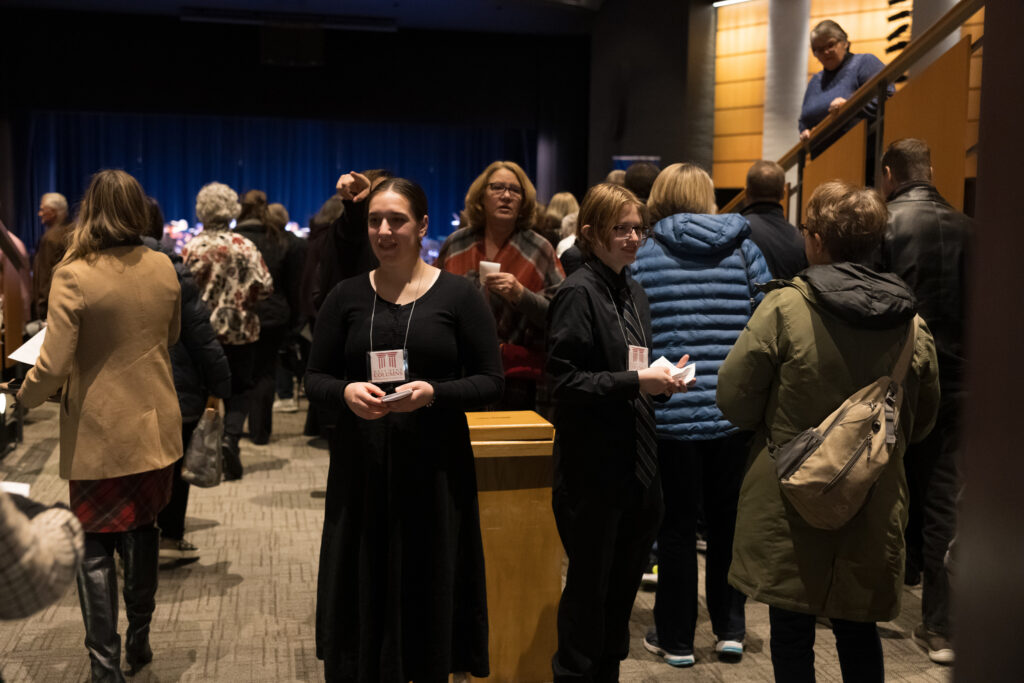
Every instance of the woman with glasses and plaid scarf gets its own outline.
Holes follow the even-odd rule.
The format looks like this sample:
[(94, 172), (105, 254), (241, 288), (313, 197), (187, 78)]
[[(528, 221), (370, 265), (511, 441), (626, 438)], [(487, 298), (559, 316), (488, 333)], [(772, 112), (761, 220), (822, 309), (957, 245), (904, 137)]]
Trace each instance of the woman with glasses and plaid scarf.
[[(441, 249), (436, 265), (442, 269), (467, 278), (476, 283), (488, 302), (496, 321), (505, 375), (505, 393), (497, 408), (510, 410), (535, 409), (548, 414), (546, 392), (540, 382), (544, 360), (544, 326), (550, 298), (564, 278), (564, 272), (551, 243), (532, 229), (536, 203), (536, 190), (521, 167), (512, 161), (495, 161), (471, 185), (466, 195), (463, 216), (466, 226), (448, 237)], [(499, 263), (497, 272), (487, 272), (495, 267), (482, 262)]]

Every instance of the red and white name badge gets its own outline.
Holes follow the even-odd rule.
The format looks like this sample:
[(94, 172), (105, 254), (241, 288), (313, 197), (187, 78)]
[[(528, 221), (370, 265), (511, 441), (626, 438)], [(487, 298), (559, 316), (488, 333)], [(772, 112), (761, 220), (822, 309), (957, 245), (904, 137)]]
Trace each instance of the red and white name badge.
[(375, 384), (386, 383), (404, 382), (406, 378), (406, 362), (404, 350), (396, 350), (372, 351), (368, 352), (370, 381)]
[(637, 371), (645, 369), (649, 366), (648, 359), (648, 348), (639, 346), (630, 345), (628, 348), (628, 369), (631, 371)]

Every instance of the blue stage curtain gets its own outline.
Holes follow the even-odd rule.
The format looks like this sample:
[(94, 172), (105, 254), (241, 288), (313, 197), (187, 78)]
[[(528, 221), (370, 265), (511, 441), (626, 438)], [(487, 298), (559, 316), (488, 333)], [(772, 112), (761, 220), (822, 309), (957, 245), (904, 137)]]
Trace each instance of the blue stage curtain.
[(92, 173), (104, 168), (122, 168), (136, 177), (147, 193), (159, 201), (167, 220), (182, 219), (195, 223), (194, 199), (199, 189), (208, 182), (220, 180), (241, 193), (250, 189), (264, 189), (270, 202), (281, 202), (302, 226), (333, 193), (338, 176), (350, 170), (385, 168), (419, 183), (426, 191), (430, 208), (429, 236), (440, 239), (453, 231), (452, 220), (462, 208), (467, 187), (485, 166), (498, 158), (519, 161), (532, 177), (535, 172), (536, 132), (529, 130), (460, 125), (351, 122), (270, 118), (64, 112), (40, 112), (31, 114), (28, 135), (28, 165), (18, 204), (17, 232), (31, 249), (36, 245), (42, 229), (35, 214), (41, 194), (52, 191), (62, 192), (73, 206), (79, 201)]

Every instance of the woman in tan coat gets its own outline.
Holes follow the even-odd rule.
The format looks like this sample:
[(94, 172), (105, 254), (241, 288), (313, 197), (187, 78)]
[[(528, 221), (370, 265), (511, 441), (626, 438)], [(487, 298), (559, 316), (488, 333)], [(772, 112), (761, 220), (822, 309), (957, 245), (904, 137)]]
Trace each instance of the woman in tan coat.
[(179, 335), (180, 293), (177, 277), (169, 258), (141, 244), (148, 214), (145, 195), (135, 178), (120, 170), (105, 170), (95, 174), (84, 197), (67, 253), (55, 270), (49, 298), (48, 328), (38, 361), (26, 377), (17, 399), (30, 408), (59, 393), (60, 411), (60, 475), (69, 481), (71, 506), (86, 532), (85, 557), (77, 578), (93, 681), (124, 681), (120, 668), (120, 637), (117, 632), (117, 580), (113, 553), (116, 548), (124, 559), (124, 594), (128, 618), (125, 651), (129, 674), (152, 660), (148, 637), (157, 583), (158, 533), (153, 520), (170, 498), (173, 464), (182, 456), (181, 420), (168, 351)]

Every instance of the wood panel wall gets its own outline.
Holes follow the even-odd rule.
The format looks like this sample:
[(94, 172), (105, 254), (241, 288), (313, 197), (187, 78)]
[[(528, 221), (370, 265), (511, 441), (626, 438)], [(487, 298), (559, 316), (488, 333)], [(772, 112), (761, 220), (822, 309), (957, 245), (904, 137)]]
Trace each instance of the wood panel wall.
[[(717, 188), (743, 188), (747, 170), (753, 161), (761, 158), (765, 94), (765, 73), (769, 12), (769, 0), (756, 0), (746, 3), (719, 8), (717, 18), (714, 135), (712, 176)], [(852, 52), (871, 52), (887, 63), (899, 53), (886, 54), (887, 36), (892, 29), (887, 18), (899, 10), (913, 8), (910, 0), (890, 8), (889, 0), (812, 0), (810, 22), (812, 27), (821, 20), (830, 18), (838, 22), (849, 35)], [(822, 67), (808, 50), (808, 79)], [(799, 134), (794, 120), (791, 143), (796, 144)], [(794, 40), (808, 41), (808, 36), (794, 36)]]
[[(980, 48), (972, 54), (970, 62), (968, 98), (968, 121), (967, 138), (965, 142), (965, 148), (967, 152), (965, 163), (965, 175), (969, 178), (977, 178), (977, 155), (974, 149), (978, 141), (982, 63), (983, 48)], [(969, 35), (973, 42), (977, 42), (984, 34), (984, 9), (971, 17), (963, 26), (961, 30), (961, 37)]]
[(965, 37), (921, 72), (916, 74), (907, 82), (905, 87), (887, 102), (883, 140), (885, 146), (896, 140), (907, 137), (915, 137), (927, 141), (930, 148), (933, 171), (933, 183), (943, 197), (956, 208), (962, 210), (964, 201), (964, 141), (967, 136), (968, 92), (970, 49), (970, 40)]
[(746, 3), (718, 8), (715, 72), (715, 102), (712, 176), (717, 187), (744, 187), (747, 170), (753, 162), (761, 158), (764, 111), (764, 96), (769, 14), (769, 0), (756, 0)]
[(808, 162), (804, 170), (801, 214), (801, 222), (806, 215), (806, 207), (813, 192), (820, 184), (833, 180), (842, 180), (855, 185), (864, 185), (865, 179), (867, 123), (861, 120), (815, 159)]

